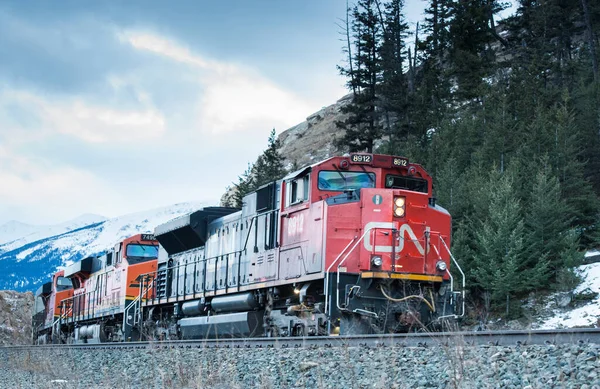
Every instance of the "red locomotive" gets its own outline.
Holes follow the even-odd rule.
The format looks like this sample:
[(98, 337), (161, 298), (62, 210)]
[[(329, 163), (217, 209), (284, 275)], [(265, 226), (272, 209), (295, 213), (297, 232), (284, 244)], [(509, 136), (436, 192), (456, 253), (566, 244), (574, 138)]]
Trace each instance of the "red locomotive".
[[(464, 276), (450, 253), (451, 218), (447, 211), (435, 203), (432, 193), (432, 179), (422, 167), (401, 157), (372, 154), (352, 154), (331, 158), (296, 171), (245, 196), (242, 208), (208, 207), (156, 227), (154, 234), (159, 243), (158, 260), (151, 263), (158, 268), (136, 273), (137, 295), (129, 295), (112, 315), (118, 314), (121, 319), (111, 321), (94, 319), (83, 323), (74, 315), (67, 323), (75, 322), (72, 338), (108, 340), (149, 339), (189, 339), (222, 336), (305, 336), (309, 335), (383, 333), (435, 327), (446, 320), (464, 315)], [(89, 288), (63, 301), (63, 308), (80, 293), (91, 293)], [(77, 333), (78, 322), (84, 324), (84, 337)], [(460, 275), (459, 281), (450, 270), (450, 262)]]

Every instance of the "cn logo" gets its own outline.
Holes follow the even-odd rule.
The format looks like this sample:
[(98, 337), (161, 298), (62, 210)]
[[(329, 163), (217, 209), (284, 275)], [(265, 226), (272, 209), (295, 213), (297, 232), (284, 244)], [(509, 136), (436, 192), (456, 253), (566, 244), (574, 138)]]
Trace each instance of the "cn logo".
[[(395, 252), (398, 253), (404, 249), (404, 245), (406, 241), (413, 243), (415, 247), (421, 255), (424, 255), (425, 250), (421, 244), (421, 242), (417, 237), (411, 227), (407, 224), (403, 224), (398, 231), (399, 242), (395, 248)], [(372, 230), (377, 229), (390, 230), (395, 227), (393, 222), (371, 222), (366, 224), (365, 229), (367, 232), (364, 239), (364, 248), (368, 251), (373, 251), (373, 247), (371, 240), (372, 234), (373, 236)], [(374, 250), (376, 252), (386, 253), (390, 253), (394, 250), (392, 246), (375, 245)]]
[(287, 236), (301, 235), (303, 232), (304, 218), (304, 214), (300, 214), (294, 216), (289, 219), (288, 223)]

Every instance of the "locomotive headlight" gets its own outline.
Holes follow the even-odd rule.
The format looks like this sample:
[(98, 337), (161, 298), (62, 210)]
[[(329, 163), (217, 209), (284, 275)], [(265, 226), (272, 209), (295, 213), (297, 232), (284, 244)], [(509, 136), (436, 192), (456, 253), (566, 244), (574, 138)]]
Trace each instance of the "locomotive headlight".
[(398, 207), (404, 207), (405, 203), (405, 198), (403, 197), (396, 197), (394, 201), (397, 208)]
[(446, 263), (443, 261), (438, 261), (436, 265), (436, 269), (441, 272), (442, 272), (446, 271), (447, 267)]
[(382, 266), (383, 262), (383, 260), (381, 256), (376, 255), (371, 258), (372, 265), (378, 267)]
[(396, 217), (401, 217), (405, 216), (406, 204), (406, 198), (402, 196), (398, 196), (394, 197), (394, 204), (393, 215)]
[(404, 208), (395, 208), (394, 213), (395, 216), (400, 217), (404, 216), (405, 212)]

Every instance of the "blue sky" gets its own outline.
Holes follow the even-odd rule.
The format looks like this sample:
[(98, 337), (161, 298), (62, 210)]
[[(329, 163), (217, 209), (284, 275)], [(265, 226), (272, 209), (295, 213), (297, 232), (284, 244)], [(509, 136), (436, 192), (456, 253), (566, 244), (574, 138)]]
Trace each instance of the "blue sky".
[[(59, 223), (85, 213), (95, 213), (110, 217), (185, 201), (217, 202), (224, 190), (264, 148), (271, 128), (280, 132), (300, 122), (320, 108), (330, 104), (346, 93), (335, 66), (343, 59), (337, 18), (344, 17), (345, 0), (167, 1), (134, 0), (126, 1), (4, 1), (0, 2), (0, 224), (12, 219), (37, 224)], [(420, 18), (424, 1), (407, 0), (407, 13), (412, 23)]]

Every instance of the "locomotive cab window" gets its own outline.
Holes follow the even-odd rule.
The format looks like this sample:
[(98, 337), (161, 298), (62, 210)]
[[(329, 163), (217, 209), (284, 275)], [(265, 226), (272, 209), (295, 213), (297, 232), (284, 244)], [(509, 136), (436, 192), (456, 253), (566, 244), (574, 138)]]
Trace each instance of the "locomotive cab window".
[(376, 177), (374, 173), (364, 172), (334, 171), (320, 171), (318, 177), (318, 189), (321, 190), (338, 191), (355, 190), (363, 188), (375, 188), (375, 181)]
[(126, 255), (128, 260), (130, 264), (156, 258), (158, 257), (158, 246), (153, 245), (133, 244), (128, 244), (126, 248)]
[(68, 290), (69, 289), (73, 288), (73, 286), (71, 280), (65, 277), (60, 276), (62, 277), (58, 277), (56, 284), (56, 291)]
[(287, 200), (287, 206), (296, 204), (301, 203), (308, 200), (309, 196), (309, 175), (307, 175), (288, 181), (287, 185), (287, 193), (288, 191)]
[(395, 189), (400, 189), (419, 192), (428, 193), (428, 184), (427, 180), (419, 178), (410, 177), (394, 175), (386, 175), (385, 186), (386, 188)]

